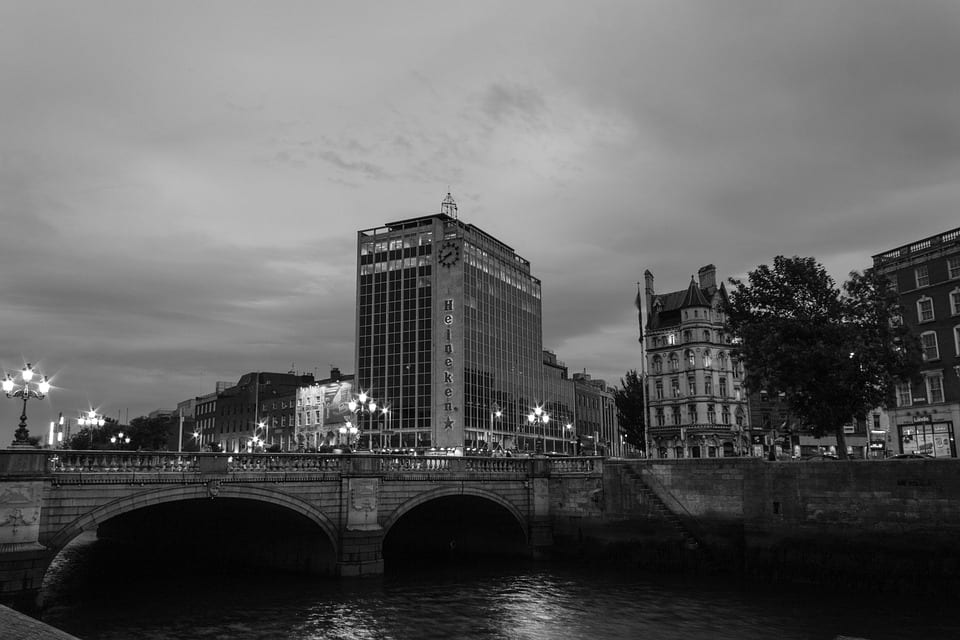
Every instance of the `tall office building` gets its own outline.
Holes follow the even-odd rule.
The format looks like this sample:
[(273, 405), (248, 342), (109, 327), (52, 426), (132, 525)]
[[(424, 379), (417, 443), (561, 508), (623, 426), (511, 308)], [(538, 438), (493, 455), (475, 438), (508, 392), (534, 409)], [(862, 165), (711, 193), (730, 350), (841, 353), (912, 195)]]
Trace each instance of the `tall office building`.
[(510, 247), (476, 227), (458, 219), (456, 203), (448, 193), (439, 213), (399, 221), (358, 232), (356, 344), (356, 386), (377, 402), (377, 412), (357, 416), (360, 429), (388, 435), (404, 447), (514, 447), (519, 437), (538, 436), (543, 439), (562, 439), (563, 419), (532, 423), (526, 419), (533, 407), (546, 405), (542, 369), (541, 281), (531, 275), (530, 264)]
[(873, 268), (888, 276), (898, 291), (903, 309), (903, 321), (920, 340), (923, 360), (920, 380), (916, 383), (905, 383), (898, 386), (895, 406), (889, 410), (890, 425), (895, 431), (888, 451), (894, 453), (924, 453), (937, 457), (958, 457), (954, 431), (960, 420), (960, 227), (873, 256)]

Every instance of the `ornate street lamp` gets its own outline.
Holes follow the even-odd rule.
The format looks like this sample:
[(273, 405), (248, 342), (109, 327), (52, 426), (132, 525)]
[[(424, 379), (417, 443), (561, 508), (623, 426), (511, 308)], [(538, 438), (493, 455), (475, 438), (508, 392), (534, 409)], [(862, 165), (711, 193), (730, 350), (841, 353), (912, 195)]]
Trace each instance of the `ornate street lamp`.
[(575, 447), (574, 437), (573, 424), (567, 421), (564, 428), (567, 435), (566, 441), (567, 439), (571, 446), (571, 454), (576, 454)]
[(497, 402), (493, 402), (490, 406), (490, 412), (489, 429), (487, 435), (487, 447), (488, 451), (492, 451), (493, 447), (494, 418), (502, 418), (502, 412)]
[(43, 399), (50, 390), (50, 386), (47, 376), (43, 376), (39, 381), (34, 381), (34, 377), (42, 375), (33, 369), (31, 364), (27, 363), (19, 373), (21, 382), (17, 382), (7, 373), (2, 383), (2, 388), (8, 398), (22, 398), (23, 406), (18, 429), (15, 433), (14, 446), (30, 446), (26, 410), (27, 401), (31, 398)]
[[(534, 425), (539, 424), (542, 437), (543, 447), (542, 452), (546, 453), (545, 444), (545, 434), (546, 426), (550, 420), (550, 416), (541, 406), (537, 406), (532, 410), (534, 411), (527, 416), (529, 424)], [(536, 428), (534, 428), (534, 436), (536, 439)]]
[(126, 435), (121, 431), (115, 435), (110, 438), (110, 443), (118, 448), (122, 448), (126, 445), (130, 443), (130, 437)]
[(103, 427), (105, 424), (105, 419), (94, 411), (89, 410), (86, 415), (82, 415), (77, 421), (80, 426), (89, 427)]
[(370, 415), (369, 421), (368, 444), (372, 451), (372, 442), (373, 416), (378, 406), (374, 399), (368, 395), (366, 391), (362, 391), (356, 398), (351, 400), (348, 404), (350, 411), (354, 413), (355, 422), (359, 425), (358, 414), (366, 412)]

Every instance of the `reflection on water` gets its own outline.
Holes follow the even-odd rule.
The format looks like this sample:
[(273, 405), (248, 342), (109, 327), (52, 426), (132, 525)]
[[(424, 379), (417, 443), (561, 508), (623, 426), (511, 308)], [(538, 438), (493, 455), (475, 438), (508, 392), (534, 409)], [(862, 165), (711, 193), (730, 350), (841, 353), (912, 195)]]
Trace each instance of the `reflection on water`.
[(211, 640), (292, 639), (390, 640), (455, 638), (493, 640), (612, 639), (707, 639), (776, 638), (780, 640), (853, 636), (875, 640), (899, 638), (959, 638), (960, 626), (950, 611), (954, 595), (913, 601), (899, 596), (867, 596), (855, 594), (821, 594), (813, 590), (734, 585), (726, 580), (641, 574), (635, 571), (524, 564), (420, 568), (397, 575), (351, 580), (248, 573), (239, 561), (236, 571), (152, 561), (141, 551), (87, 538), (67, 547), (48, 572), (44, 620), (84, 639), (200, 639)]

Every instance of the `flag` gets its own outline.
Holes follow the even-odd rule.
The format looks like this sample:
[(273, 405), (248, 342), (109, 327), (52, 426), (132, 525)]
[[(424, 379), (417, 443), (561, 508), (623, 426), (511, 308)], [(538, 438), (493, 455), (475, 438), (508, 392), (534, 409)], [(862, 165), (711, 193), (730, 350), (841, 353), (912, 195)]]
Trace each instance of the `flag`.
[(638, 281), (637, 286), (637, 292), (635, 300), (635, 305), (638, 311), (638, 321), (639, 335), (638, 339), (641, 343), (643, 340), (642, 303), (643, 301), (641, 295), (640, 287), (640, 283)]

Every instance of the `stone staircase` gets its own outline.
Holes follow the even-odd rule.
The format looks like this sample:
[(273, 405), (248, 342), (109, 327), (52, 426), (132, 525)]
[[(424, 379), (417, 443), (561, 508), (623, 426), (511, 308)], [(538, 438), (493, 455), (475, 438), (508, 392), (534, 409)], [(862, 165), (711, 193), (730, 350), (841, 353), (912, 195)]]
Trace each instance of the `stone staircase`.
[(692, 550), (701, 550), (703, 545), (699, 538), (694, 534), (678, 515), (671, 510), (650, 486), (641, 474), (629, 467), (625, 467), (625, 474), (631, 481), (632, 488), (640, 498), (642, 502), (649, 505), (652, 511), (669, 524), (677, 532), (686, 548)]

